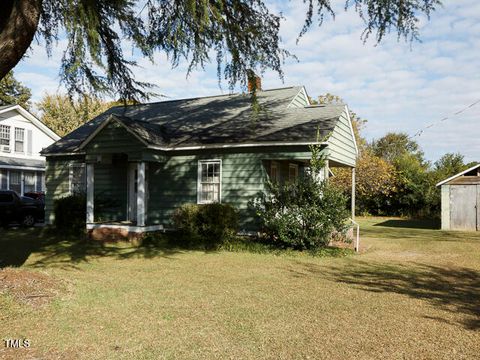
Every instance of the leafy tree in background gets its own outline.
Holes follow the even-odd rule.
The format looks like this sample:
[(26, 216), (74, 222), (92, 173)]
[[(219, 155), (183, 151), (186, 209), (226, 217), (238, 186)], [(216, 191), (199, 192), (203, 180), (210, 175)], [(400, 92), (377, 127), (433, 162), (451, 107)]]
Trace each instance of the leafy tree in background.
[(417, 142), (411, 139), (409, 135), (405, 133), (398, 133), (390, 132), (379, 139), (372, 142), (370, 147), (375, 155), (383, 158), (391, 163), (393, 163), (407, 153), (416, 158), (421, 162), (424, 162), (424, 154)]
[(41, 114), (41, 118), (42, 122), (49, 127), (60, 136), (64, 136), (98, 115), (102, 113), (118, 103), (106, 102), (94, 96), (83, 95), (78, 99), (70, 99), (68, 95), (62, 94), (45, 94), (41, 100), (36, 105)]
[[(359, 155), (357, 160), (356, 177), (356, 207), (357, 212), (367, 214), (378, 214), (381, 210), (385, 202), (391, 200), (392, 195), (396, 189), (396, 176), (394, 166), (385, 160), (373, 154), (367, 143), (366, 139), (361, 136), (361, 132), (368, 121), (360, 118), (357, 114), (350, 110), (350, 116), (355, 137), (359, 151)], [(343, 192), (346, 197), (350, 198), (351, 194), (351, 170), (347, 168), (334, 168), (334, 176), (330, 181)], [(321, 95), (316, 99), (310, 99), (312, 104), (345, 104), (344, 100), (340, 97), (330, 93)]]
[(464, 160), (464, 156), (459, 153), (447, 153), (434, 163), (434, 171), (439, 181), (443, 180), (447, 178), (465, 170), (470, 167), (471, 167), (477, 164), (475, 162), (465, 163)]
[[(360, 214), (371, 214), (376, 215), (384, 213), (385, 204), (391, 202), (393, 197), (396, 192), (396, 184), (397, 186), (395, 167), (383, 159), (374, 155), (368, 149), (364, 149), (360, 154), (357, 160), (356, 173), (356, 211)], [(350, 197), (351, 193), (352, 178), (350, 169), (342, 168), (334, 168), (334, 177), (330, 179), (332, 183), (342, 190), (345, 195)]]
[[(290, 54), (281, 48), (279, 33), (281, 15), (272, 13), (262, 0), (94, 0), (3, 0), (0, 20), (0, 80), (22, 59), (29, 48), (34, 37), (44, 41), (49, 53), (60, 34), (66, 37), (67, 43), (60, 71), (60, 77), (70, 94), (77, 92), (96, 92), (113, 93), (114, 97), (126, 100), (148, 98), (151, 85), (134, 80), (132, 68), (137, 64), (125, 56), (122, 46), (128, 43), (129, 48), (152, 60), (155, 52), (160, 51), (167, 55), (171, 66), (177, 66), (183, 59), (189, 63), (188, 73), (195, 68), (202, 67), (213, 58), (217, 63), (218, 78), (227, 80), (232, 89), (237, 83), (245, 86), (248, 69), (261, 70), (271, 69), (282, 75), (282, 61)], [(429, 15), (441, 4), (441, 0), (347, 0), (344, 8), (356, 12), (365, 22), (364, 40), (373, 34), (379, 43), (388, 32), (395, 31), (397, 35), (411, 41), (419, 37), (418, 26), (420, 17)], [(330, 0), (296, 0), (308, 4), (304, 25), (299, 35), (303, 35), (315, 23), (322, 24), (326, 15), (335, 15)]]
[(30, 107), (31, 90), (27, 87), (23, 85), (17, 80), (15, 79), (13, 71), (10, 71), (0, 82), (0, 105), (9, 105), (16, 104), (21, 105), (24, 109), (29, 109)]

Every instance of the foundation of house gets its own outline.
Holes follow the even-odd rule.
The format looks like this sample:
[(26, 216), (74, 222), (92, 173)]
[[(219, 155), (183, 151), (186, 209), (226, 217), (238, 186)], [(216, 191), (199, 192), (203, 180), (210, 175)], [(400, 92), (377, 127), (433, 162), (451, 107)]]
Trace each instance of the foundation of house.
[(115, 241), (128, 241), (140, 245), (144, 237), (148, 234), (155, 232), (163, 231), (163, 225), (145, 226), (141, 226), (117, 224), (87, 224), (87, 235), (88, 239), (96, 241), (114, 242)]

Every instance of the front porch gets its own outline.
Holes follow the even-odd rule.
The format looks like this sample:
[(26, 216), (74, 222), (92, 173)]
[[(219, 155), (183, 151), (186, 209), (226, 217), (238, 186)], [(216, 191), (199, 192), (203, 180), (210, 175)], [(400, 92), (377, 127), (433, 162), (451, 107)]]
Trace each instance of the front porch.
[(130, 160), (127, 154), (119, 153), (104, 154), (86, 158), (86, 226), (88, 237), (94, 240), (118, 240), (119, 238), (131, 240), (138, 240), (147, 232), (163, 230), (163, 225), (147, 225), (147, 215), (148, 183), (147, 179), (148, 163), (144, 161), (136, 161)]

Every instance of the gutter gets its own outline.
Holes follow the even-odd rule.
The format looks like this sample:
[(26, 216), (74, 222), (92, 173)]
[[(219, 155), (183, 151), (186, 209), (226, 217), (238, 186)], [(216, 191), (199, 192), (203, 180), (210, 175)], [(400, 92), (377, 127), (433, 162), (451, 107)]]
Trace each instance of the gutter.
[[(240, 148), (258, 147), (281, 146), (299, 146), (322, 145), (327, 146), (329, 142), (296, 142), (282, 143), (277, 142), (273, 143), (257, 143), (235, 144), (211, 145), (188, 146), (166, 147), (150, 145), (146, 147), (147, 149), (158, 150), (167, 152), (176, 151), (203, 150), (210, 149), (217, 149)], [(46, 156), (62, 156), (81, 155), (85, 155), (85, 152), (54, 153), (50, 154), (47, 152), (41, 152), (41, 155)]]

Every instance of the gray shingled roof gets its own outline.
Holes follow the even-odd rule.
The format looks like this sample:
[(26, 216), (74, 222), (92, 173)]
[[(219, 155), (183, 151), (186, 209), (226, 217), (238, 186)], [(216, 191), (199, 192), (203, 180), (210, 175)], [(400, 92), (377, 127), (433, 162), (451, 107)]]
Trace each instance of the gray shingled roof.
[(75, 152), (85, 139), (94, 132), (97, 127), (112, 115), (149, 144), (164, 147), (184, 147), (219, 144), (303, 142), (316, 142), (316, 132), (319, 127), (322, 138), (331, 132), (344, 109), (344, 105), (330, 105), (300, 108), (288, 108), (289, 104), (302, 88), (297, 86), (258, 92), (258, 100), (261, 106), (261, 111), (256, 117), (252, 110), (250, 96), (243, 94), (227, 95), (161, 102), (138, 105), (113, 107), (44, 150), (43, 154), (66, 153)]

